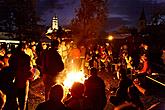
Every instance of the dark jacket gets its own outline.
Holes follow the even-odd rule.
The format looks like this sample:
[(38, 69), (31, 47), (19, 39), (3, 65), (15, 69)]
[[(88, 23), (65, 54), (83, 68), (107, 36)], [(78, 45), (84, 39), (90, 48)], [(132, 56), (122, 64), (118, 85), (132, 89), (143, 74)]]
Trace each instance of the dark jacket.
[(60, 102), (57, 102), (49, 100), (48, 101), (41, 103), (37, 106), (36, 110), (68, 110), (64, 105), (64, 104)]
[(86, 89), (85, 94), (88, 98), (93, 104), (95, 109), (93, 110), (103, 110), (105, 106), (107, 101), (106, 99), (105, 88), (105, 84), (104, 82), (100, 77), (96, 76), (92, 76), (90, 77), (85, 81), (85, 85)]
[(45, 73), (49, 75), (55, 76), (64, 69), (64, 64), (60, 55), (57, 51), (57, 49), (53, 48), (52, 48), (48, 50), (46, 54), (45, 65)]

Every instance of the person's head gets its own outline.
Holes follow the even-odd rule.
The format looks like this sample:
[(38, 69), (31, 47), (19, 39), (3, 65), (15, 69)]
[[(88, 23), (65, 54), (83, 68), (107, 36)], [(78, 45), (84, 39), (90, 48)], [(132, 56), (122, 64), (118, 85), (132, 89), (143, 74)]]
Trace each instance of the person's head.
[(121, 67), (119, 71), (121, 78), (122, 79), (123, 79), (127, 77), (126, 72), (128, 71), (126, 69), (122, 68)]
[(43, 50), (47, 49), (47, 45), (44, 41), (42, 44), (42, 48)]
[(162, 50), (161, 58), (164, 64), (165, 64), (165, 49)]
[(27, 44), (23, 42), (20, 42), (20, 43), (17, 47), (16, 49), (18, 52), (23, 51), (27, 48)]
[(3, 66), (9, 66), (9, 62), (8, 62), (11, 55), (11, 53), (6, 53), (3, 60), (5, 65)]
[(142, 61), (148, 60), (147, 59), (147, 58), (146, 54), (143, 54), (140, 59)]
[(34, 43), (32, 43), (31, 46), (32, 51), (35, 51), (36, 49), (36, 44)]
[(4, 62), (0, 60), (0, 72), (1, 70), (4, 66)]
[(0, 110), (2, 110), (5, 104), (6, 100), (6, 94), (5, 96), (1, 90), (0, 91)]
[(33, 41), (32, 40), (31, 45), (36, 45), (36, 43), (37, 42)]
[(51, 47), (54, 48), (58, 48), (59, 44), (59, 41), (57, 39), (53, 39), (51, 43)]
[(84, 90), (84, 85), (83, 84), (79, 82), (76, 82), (72, 85), (71, 90), (71, 96), (74, 97), (78, 98), (82, 96), (83, 96)]
[(73, 44), (73, 48), (77, 48), (77, 45), (75, 44)]
[(64, 45), (65, 47), (65, 43), (66, 44), (64, 40), (63, 42), (62, 40), (61, 45)]
[(61, 101), (63, 97), (63, 87), (61, 85), (57, 84), (58, 85), (54, 85), (51, 89), (49, 95), (49, 99), (52, 100), (57, 101)]
[(128, 48), (127, 45), (123, 45), (123, 49), (127, 50), (126, 49)]
[(91, 67), (90, 74), (90, 75), (95, 76), (97, 76), (97, 69), (93, 67), (92, 69)]

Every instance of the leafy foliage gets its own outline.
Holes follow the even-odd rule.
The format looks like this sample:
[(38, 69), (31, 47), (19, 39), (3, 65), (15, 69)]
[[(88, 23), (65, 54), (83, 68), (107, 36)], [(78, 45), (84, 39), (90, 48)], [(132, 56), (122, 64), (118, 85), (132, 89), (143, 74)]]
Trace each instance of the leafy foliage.
[(73, 18), (72, 23), (71, 25), (73, 33), (75, 36), (79, 36), (80, 40), (85, 38), (94, 37), (99, 37), (103, 31), (105, 23), (107, 19), (107, 14), (106, 1), (104, 0), (81, 0), (80, 8), (76, 9), (76, 15), (74, 19)]
[[(5, 31), (12, 32), (12, 33), (16, 33), (16, 39), (25, 40), (31, 38), (29, 39), (33, 39), (35, 35), (36, 37), (38, 33), (37, 31), (36, 31), (38, 27), (37, 22), (41, 19), (37, 16), (36, 11), (36, 0), (3, 0), (2, 4), (6, 5), (5, 6), (4, 11), (5, 16), (4, 18), (6, 19), (0, 19), (2, 21), (4, 21), (4, 25)], [(4, 5), (0, 6), (1, 7)]]

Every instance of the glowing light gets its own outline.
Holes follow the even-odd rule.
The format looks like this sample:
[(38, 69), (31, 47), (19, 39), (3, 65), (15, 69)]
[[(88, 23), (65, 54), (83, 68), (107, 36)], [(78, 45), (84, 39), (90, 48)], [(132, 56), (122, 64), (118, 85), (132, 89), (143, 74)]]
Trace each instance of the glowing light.
[(20, 42), (21, 41), (11, 40), (0, 40), (0, 42), (4, 43), (2, 42), (9, 43), (15, 43), (19, 44)]
[(108, 38), (108, 40), (113, 40), (113, 36), (111, 35), (109, 35)]
[(63, 83), (65, 87), (70, 88), (71, 88), (71, 87), (75, 81), (76, 82), (84, 83), (85, 79), (85, 74), (81, 71), (79, 72), (71, 72), (67, 74), (66, 78)]

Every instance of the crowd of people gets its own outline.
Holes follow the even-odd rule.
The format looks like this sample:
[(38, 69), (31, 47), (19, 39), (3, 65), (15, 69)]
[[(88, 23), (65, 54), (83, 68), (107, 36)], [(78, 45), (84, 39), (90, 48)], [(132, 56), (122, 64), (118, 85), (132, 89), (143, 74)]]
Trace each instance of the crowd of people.
[[(142, 43), (139, 48), (139, 51), (136, 57), (130, 55), (128, 49), (127, 45), (122, 45), (117, 60), (118, 61), (114, 61), (112, 46), (108, 43), (98, 45), (79, 45), (71, 41), (69, 43), (64, 41), (52, 40), (51, 44), (45, 42), (39, 43), (33, 42), (21, 42), (16, 48), (12, 47), (13, 48), (8, 49), (6, 45), (1, 45), (0, 56), (0, 89), (1, 97), (2, 101), (0, 101), (1, 108), (4, 110), (18, 110), (18, 108), (21, 110), (28, 110), (28, 96), (29, 86), (30, 82), (35, 80), (41, 77), (44, 83), (45, 91), (45, 101), (37, 106), (36, 110), (46, 110), (50, 109), (65, 110), (103, 110), (107, 104), (107, 100), (104, 80), (97, 75), (98, 71), (104, 71), (110, 74), (116, 73), (120, 81), (119, 86), (117, 90), (116, 95), (111, 97), (110, 101), (114, 106), (114, 110), (121, 110), (125, 108), (132, 110), (140, 109), (141, 110), (145, 108), (140, 100), (139, 92), (144, 95), (148, 94), (148, 92), (143, 85), (144, 76), (151, 74), (151, 69), (149, 64), (148, 55), (148, 46)], [(56, 80), (57, 76), (64, 70), (66, 70), (65, 72), (72, 70), (77, 71), (83, 70), (88, 77), (84, 83), (75, 82), (70, 89), (70, 93), (64, 99), (63, 91), (63, 85), (57, 84)], [(3, 94), (5, 94), (5, 99)]]

